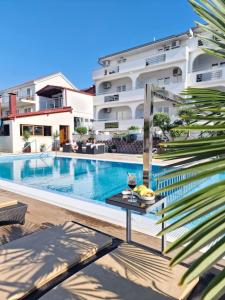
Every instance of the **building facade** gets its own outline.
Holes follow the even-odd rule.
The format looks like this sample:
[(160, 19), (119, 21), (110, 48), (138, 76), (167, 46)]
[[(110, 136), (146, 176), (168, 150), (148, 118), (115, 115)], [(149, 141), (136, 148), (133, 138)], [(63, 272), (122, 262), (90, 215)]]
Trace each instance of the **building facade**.
[(56, 73), (43, 77), (0, 91), (1, 98), (0, 99), (0, 151), (17, 153), (22, 151), (24, 143), (23, 138), (24, 131), (28, 131), (31, 135), (30, 139), (32, 151), (38, 152), (44, 143), (47, 148), (51, 146), (53, 137), (57, 131), (61, 145), (72, 139), (72, 135), (76, 127), (84, 126), (92, 130), (93, 122), (93, 94), (83, 90), (79, 90), (61, 73)]
[[(210, 87), (222, 89), (225, 87), (225, 61), (206, 54), (202, 51), (203, 41), (195, 35), (199, 32), (199, 28), (194, 28), (186, 32), (142, 45), (99, 58), (100, 69), (93, 71), (93, 77), (96, 87), (96, 95), (94, 98), (94, 129), (99, 132), (120, 132), (127, 131), (130, 126), (136, 126), (143, 129), (143, 112), (144, 88), (146, 83), (151, 83), (174, 94), (178, 94), (187, 87)], [(173, 102), (169, 102), (161, 99), (157, 99), (154, 104), (154, 111), (168, 113), (172, 121), (177, 118), (177, 109)]]

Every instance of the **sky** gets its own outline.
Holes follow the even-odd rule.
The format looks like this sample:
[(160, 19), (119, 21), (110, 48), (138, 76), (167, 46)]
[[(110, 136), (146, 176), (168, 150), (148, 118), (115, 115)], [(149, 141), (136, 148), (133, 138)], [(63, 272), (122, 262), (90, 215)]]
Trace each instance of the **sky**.
[(187, 0), (0, 0), (0, 89), (9, 87), (41, 76), (60, 71), (65, 75), (79, 88), (85, 88), (93, 84), (92, 79), (92, 70), (99, 68), (98, 57), (139, 45), (156, 39), (183, 32), (194, 25), (194, 20), (198, 19)]

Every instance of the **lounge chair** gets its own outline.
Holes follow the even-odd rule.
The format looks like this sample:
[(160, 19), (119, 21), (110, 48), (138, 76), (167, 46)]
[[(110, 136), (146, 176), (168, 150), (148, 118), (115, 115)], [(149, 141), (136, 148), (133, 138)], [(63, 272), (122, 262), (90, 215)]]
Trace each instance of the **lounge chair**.
[(25, 216), (27, 209), (27, 205), (23, 203), (19, 202), (18, 202), (15, 200), (1, 200), (0, 203), (0, 225), (15, 224), (19, 224), (23, 225), (25, 221)]
[(65, 280), (49, 291), (40, 298), (42, 300), (75, 300), (79, 299), (88, 300), (98, 299), (129, 300), (146, 300), (187, 299), (191, 291), (199, 280), (195, 280), (187, 286), (182, 288), (178, 284), (179, 278), (187, 268), (179, 265), (172, 269), (169, 266), (169, 261), (160, 255), (130, 244), (123, 243), (119, 247)]
[(73, 222), (67, 222), (63, 225), (55, 226), (51, 228), (40, 231), (8, 243), (0, 247), (0, 300), (9, 300), (22, 299), (29, 296), (38, 289), (47, 284), (76, 265), (81, 265), (84, 261), (89, 259), (112, 245), (113, 241), (111, 237)]

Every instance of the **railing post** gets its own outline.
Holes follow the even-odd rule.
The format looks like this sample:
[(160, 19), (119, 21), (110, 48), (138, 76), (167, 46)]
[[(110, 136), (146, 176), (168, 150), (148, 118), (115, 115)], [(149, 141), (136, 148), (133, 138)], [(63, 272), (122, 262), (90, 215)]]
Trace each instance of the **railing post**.
[(147, 187), (152, 184), (150, 183), (152, 175), (153, 174), (150, 174), (152, 170), (152, 151), (153, 135), (152, 130), (153, 132), (153, 100), (154, 96), (153, 85), (146, 84), (145, 89), (144, 110), (144, 129), (143, 150), (143, 182)]

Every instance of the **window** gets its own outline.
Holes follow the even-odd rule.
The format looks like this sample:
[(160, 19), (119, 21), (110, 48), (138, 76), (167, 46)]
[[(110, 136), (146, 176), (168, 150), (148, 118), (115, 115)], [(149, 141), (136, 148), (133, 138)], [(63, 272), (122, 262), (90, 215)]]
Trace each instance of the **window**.
[(27, 107), (29, 108), (24, 108), (24, 113), (27, 113), (32, 112), (32, 111), (31, 107)]
[(126, 91), (126, 85), (119, 85), (121, 86), (117, 86), (116, 90), (117, 88), (117, 92), (121, 92)]
[(31, 93), (31, 89), (29, 88), (27, 88), (27, 96), (30, 97)]
[(169, 107), (164, 107), (163, 110), (164, 113), (169, 114)]
[(10, 126), (11, 125), (7, 124), (0, 127), (0, 136), (10, 136)]
[(108, 123), (105, 123), (105, 129), (119, 128), (119, 123), (117, 122), (112, 122)]
[(51, 136), (52, 134), (52, 128), (51, 126), (35, 125), (25, 125), (21, 124), (20, 127), (20, 136), (22, 136), (25, 131), (27, 131), (31, 134), (29, 135), (40, 136)]
[(44, 126), (44, 136), (52, 136), (52, 127), (50, 126)]
[(213, 63), (212, 66), (212, 68), (217, 68), (218, 67), (218, 63)]
[(43, 135), (43, 126), (34, 126), (34, 135)]
[(170, 50), (170, 46), (169, 45), (165, 45), (164, 47), (164, 51), (166, 51)]
[(85, 119), (85, 122), (89, 122), (89, 119)]
[(116, 62), (121, 63), (123, 63), (127, 61), (127, 59), (123, 57), (122, 57)]

